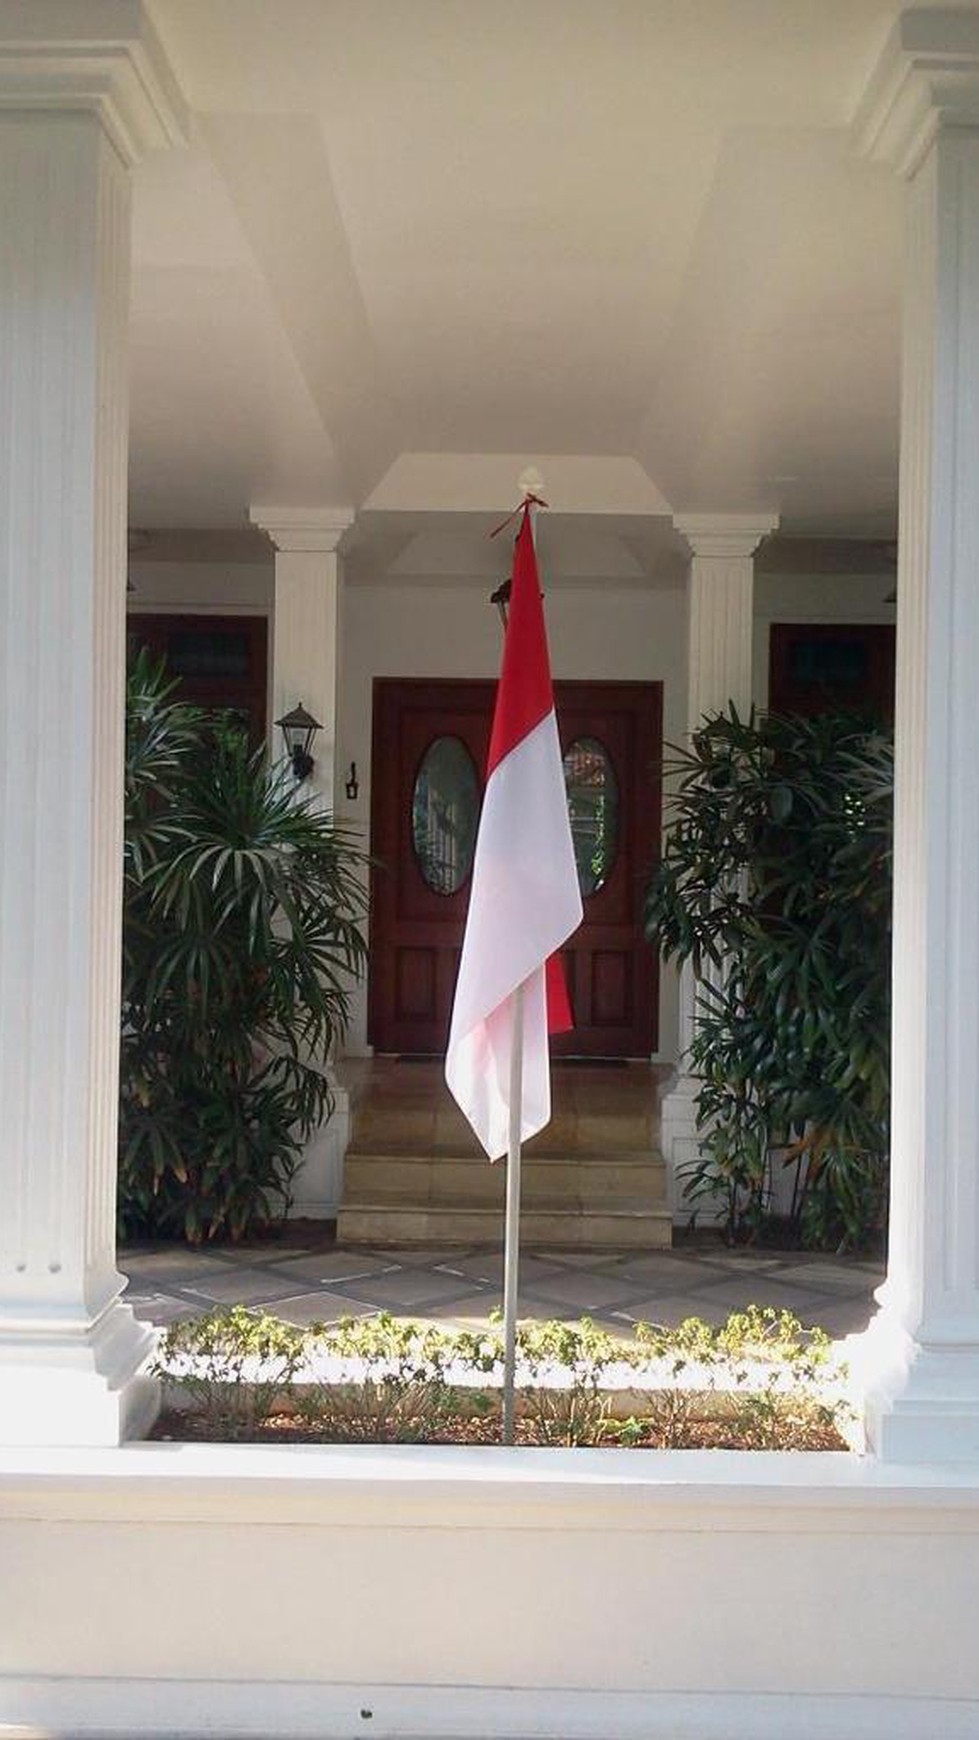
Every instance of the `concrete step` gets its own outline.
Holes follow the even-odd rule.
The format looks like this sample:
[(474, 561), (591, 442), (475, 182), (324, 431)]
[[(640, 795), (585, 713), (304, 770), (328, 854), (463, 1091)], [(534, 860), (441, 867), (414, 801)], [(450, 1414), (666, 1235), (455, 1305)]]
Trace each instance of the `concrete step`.
[[(548, 1126), (527, 1145), (527, 1154), (554, 1154), (632, 1152), (655, 1148), (658, 1134), (658, 1104), (655, 1083), (648, 1069), (640, 1067), (608, 1068), (556, 1068), (552, 1073), (552, 1115)], [(426, 1152), (478, 1156), (481, 1152), (470, 1127), (446, 1087), (441, 1063), (412, 1065), (394, 1062), (390, 1067), (379, 1067), (353, 1095), (351, 1145), (356, 1151), (377, 1153)]]
[[(419, 1208), (389, 1203), (351, 1205), (345, 1202), (338, 1220), (337, 1241), (344, 1245), (410, 1247), (501, 1246), (504, 1234), (503, 1210), (487, 1207), (437, 1207)], [(613, 1210), (560, 1210), (524, 1209), (521, 1215), (521, 1241), (523, 1248), (539, 1250), (611, 1250), (669, 1248), (673, 1229), (668, 1211), (624, 1205)]]
[[(441, 1063), (379, 1060), (353, 1097), (351, 1139), (344, 1160), (344, 1197), (337, 1221), (340, 1243), (397, 1246), (499, 1245), (503, 1235), (506, 1164), (490, 1165), (446, 1087)], [(552, 1074), (552, 1116), (549, 1125), (523, 1151), (521, 1237), (532, 1247), (583, 1251), (667, 1247), (671, 1242), (665, 1170), (658, 1148), (658, 1080), (647, 1066), (556, 1067)]]
[[(506, 1164), (490, 1165), (485, 1156), (364, 1152), (350, 1148), (345, 1159), (344, 1195), (346, 1207), (366, 1203), (426, 1207), (472, 1206), (502, 1209), (505, 1193)], [(521, 1180), (523, 1201), (527, 1207), (577, 1209), (580, 1213), (617, 1205), (624, 1198), (654, 1210), (666, 1206), (666, 1172), (661, 1158), (656, 1152), (622, 1152), (610, 1155), (577, 1153), (571, 1157), (525, 1154)]]
[[(386, 1103), (376, 1097), (354, 1111), (351, 1144), (357, 1152), (382, 1154), (427, 1151), (446, 1154), (479, 1156), (482, 1152), (465, 1119), (445, 1093), (434, 1103)], [(585, 1110), (556, 1107), (547, 1128), (526, 1145), (528, 1154), (565, 1156), (577, 1152), (633, 1152), (651, 1147), (656, 1140), (656, 1122), (647, 1109)]]

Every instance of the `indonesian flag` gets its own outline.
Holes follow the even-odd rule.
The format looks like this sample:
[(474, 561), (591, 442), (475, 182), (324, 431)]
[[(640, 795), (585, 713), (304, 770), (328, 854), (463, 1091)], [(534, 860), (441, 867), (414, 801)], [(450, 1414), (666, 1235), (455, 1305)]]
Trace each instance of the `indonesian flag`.
[(570, 829), (530, 511), (526, 506), (515, 547), (510, 609), (490, 744), (486, 786), (475, 852), (471, 895), (445, 1065), (446, 1083), (492, 1161), (507, 1153), (514, 992), (524, 984), (521, 1142), (536, 1134), (550, 1119), (549, 1031), (567, 1031), (573, 1024), (558, 951), (582, 920), (582, 907)]

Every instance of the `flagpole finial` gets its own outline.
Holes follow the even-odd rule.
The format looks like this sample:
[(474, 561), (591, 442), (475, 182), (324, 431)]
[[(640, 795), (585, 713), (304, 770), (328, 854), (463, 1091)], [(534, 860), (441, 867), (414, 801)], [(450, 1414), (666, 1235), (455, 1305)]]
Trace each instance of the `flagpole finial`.
[(543, 499), (544, 491), (544, 480), (538, 468), (532, 465), (525, 468), (518, 479), (518, 488), (524, 501), (529, 498)]

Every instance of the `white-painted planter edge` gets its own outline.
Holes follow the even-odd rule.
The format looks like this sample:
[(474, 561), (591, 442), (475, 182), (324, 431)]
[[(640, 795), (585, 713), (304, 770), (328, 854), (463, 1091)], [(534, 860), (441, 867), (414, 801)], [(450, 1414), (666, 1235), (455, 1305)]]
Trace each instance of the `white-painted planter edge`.
[(151, 1445), (111, 1450), (8, 1450), (0, 1460), (0, 1718), (59, 1735), (371, 1736), (587, 1740), (897, 1740), (963, 1740), (979, 1731), (979, 1671), (971, 1636), (979, 1589), (979, 1469), (887, 1466), (852, 1455), (470, 1449)]

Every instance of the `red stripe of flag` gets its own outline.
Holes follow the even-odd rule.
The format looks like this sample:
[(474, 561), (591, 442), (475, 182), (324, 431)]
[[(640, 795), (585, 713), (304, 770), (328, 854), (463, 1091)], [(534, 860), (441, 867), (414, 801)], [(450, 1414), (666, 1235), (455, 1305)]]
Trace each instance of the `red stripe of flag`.
[[(509, 616), (488, 757), (487, 779), (505, 756), (555, 708), (542, 598), (530, 512), (525, 507), (514, 549)], [(574, 1020), (563, 959), (555, 953), (546, 962), (547, 1023), (549, 1034), (560, 1035), (573, 1030)]]
[(508, 624), (488, 757), (487, 778), (504, 758), (553, 708), (553, 692), (537, 564), (529, 511), (525, 509), (515, 545)]
[[(559, 952), (582, 919), (582, 908), (569, 822), (532, 528), (526, 510), (515, 545), (510, 613), (491, 738), (487, 781), (475, 854), (469, 907), (446, 1059), (446, 1082), (491, 1158), (507, 1152), (513, 1112), (517, 1111), (521, 1140), (527, 1140), (548, 1122), (550, 1110), (548, 1031), (564, 1031), (573, 1024)], [(512, 1109), (509, 1100), (515, 1030), (513, 1016), (515, 993), (523, 987), (522, 1104)]]

